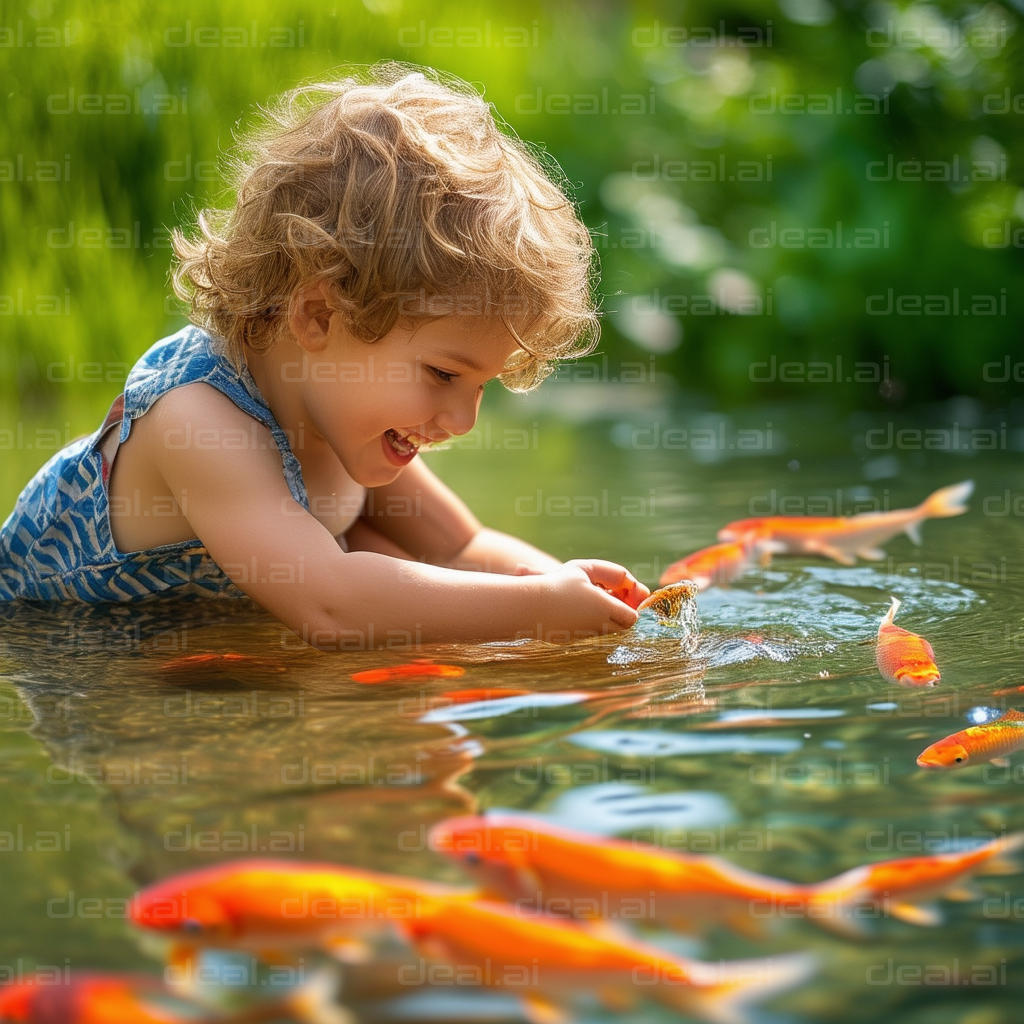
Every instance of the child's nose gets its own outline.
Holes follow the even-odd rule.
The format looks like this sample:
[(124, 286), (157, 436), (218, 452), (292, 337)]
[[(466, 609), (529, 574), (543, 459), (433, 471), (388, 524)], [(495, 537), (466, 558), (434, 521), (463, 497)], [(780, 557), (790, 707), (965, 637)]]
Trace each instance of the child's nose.
[(460, 435), (468, 433), (473, 427), (476, 421), (482, 396), (482, 392), (477, 391), (473, 396), (468, 396), (455, 398), (442, 410), (435, 416), (435, 421), (438, 427), (451, 435)]

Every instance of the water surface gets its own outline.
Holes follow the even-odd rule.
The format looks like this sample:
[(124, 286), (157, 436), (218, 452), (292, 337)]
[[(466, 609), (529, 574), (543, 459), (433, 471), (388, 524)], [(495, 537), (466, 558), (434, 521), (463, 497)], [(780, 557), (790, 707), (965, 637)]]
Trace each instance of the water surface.
[[(688, 638), (646, 619), (630, 633), (565, 647), (536, 643), (334, 652), (313, 651), (248, 602), (110, 608), (20, 609), (4, 621), (0, 661), (0, 856), (4, 881), (0, 965), (159, 970), (153, 951), (126, 925), (122, 903), (142, 886), (186, 869), (254, 854), (343, 863), (438, 880), (465, 881), (457, 867), (426, 847), (426, 829), (448, 815), (499, 808), (525, 811), (599, 835), (640, 836), (680, 850), (717, 854), (753, 870), (799, 881), (815, 881), (868, 861), (933, 851), (1024, 827), (1024, 762), (935, 775), (916, 768), (915, 756), (933, 740), (968, 725), (972, 709), (1013, 706), (994, 691), (1024, 684), (1024, 519), (983, 512), (1024, 491), (1021, 455), (1006, 451), (967, 458), (942, 452), (873, 480), (856, 451), (800, 456), (798, 419), (784, 454), (707, 460), (686, 452), (629, 450), (622, 421), (560, 426), (540, 414), (534, 451), (456, 450), (432, 455), (433, 464), (487, 523), (519, 534), (564, 558), (587, 555), (617, 559), (651, 584), (670, 561), (713, 540), (718, 527), (785, 495), (904, 507), (940, 486), (972, 476), (978, 483), (968, 516), (925, 524), (920, 549), (901, 536), (887, 545), (887, 561), (848, 568), (814, 559), (784, 559), (699, 598), (700, 636)], [(802, 921), (785, 921), (763, 940), (714, 930), (702, 944), (662, 935), (665, 945), (713, 960), (814, 949), (822, 964), (814, 980), (769, 1004), (783, 1019), (914, 1024), (1011, 1024), (1024, 986), (1024, 875), (980, 879), (984, 899), (941, 903), (946, 921), (933, 929), (882, 919), (869, 942), (843, 940)], [(892, 594), (902, 599), (899, 623), (931, 640), (943, 675), (941, 686), (920, 693), (892, 688), (877, 673), (871, 641)], [(353, 970), (349, 991), (368, 1019), (516, 1019), (514, 1004), (485, 993), (421, 993), (397, 1003)], [(360, 686), (350, 675), (419, 656), (466, 666), (463, 678)], [(995, 986), (894, 983), (899, 965), (953, 965), (966, 977), (972, 965), (996, 965), (1006, 982)], [(225, 676), (169, 675), (162, 666), (183, 654), (243, 652), (263, 659), (255, 668)], [(453, 706), (441, 694), (465, 687), (526, 689), (530, 695)], [(8, 468), (3, 507), (9, 509), (24, 471)], [(668, 1012), (649, 1007), (619, 1019), (670, 1020)], [(569, 515), (543, 512), (551, 496), (568, 498)], [(585, 1020), (617, 1020), (610, 1010), (587, 1009)]]

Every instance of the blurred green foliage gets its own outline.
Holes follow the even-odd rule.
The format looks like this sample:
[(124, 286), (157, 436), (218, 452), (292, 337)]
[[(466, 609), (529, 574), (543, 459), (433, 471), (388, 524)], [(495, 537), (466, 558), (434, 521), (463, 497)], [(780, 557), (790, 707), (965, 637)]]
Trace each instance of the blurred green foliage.
[(475, 83), (519, 136), (543, 144), (567, 170), (601, 253), (607, 322), (601, 352), (615, 361), (656, 358), (657, 369), (727, 405), (780, 396), (807, 396), (837, 375), (861, 378), (827, 392), (832, 402), (882, 406), (965, 393), (997, 404), (1021, 390), (1020, 289), (1024, 240), (1023, 142), (1017, 129), (1024, 109), (1023, 30), (1018, 13), (1000, 4), (866, 5), (828, 0), (549, 5), (534, 2), (369, 0), (310, 5), (261, 0), (201, 4), (33, 0), (0, 8), (0, 65), (3, 85), (0, 160), (0, 393), (7, 402), (62, 403), (72, 380), (101, 404), (117, 394), (126, 369), (154, 341), (185, 323), (168, 285), (167, 228), (189, 223), (198, 207), (228, 203), (216, 169), (237, 122), (274, 94), (346, 64), (398, 59), (445, 69)]

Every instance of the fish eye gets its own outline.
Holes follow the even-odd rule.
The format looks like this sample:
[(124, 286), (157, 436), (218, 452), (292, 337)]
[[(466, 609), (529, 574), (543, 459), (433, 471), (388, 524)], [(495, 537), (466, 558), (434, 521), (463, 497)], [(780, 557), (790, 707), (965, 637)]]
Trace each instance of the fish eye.
[(201, 932), (203, 929), (202, 923), (198, 920), (193, 918), (186, 918), (181, 923), (181, 930), (190, 934), (195, 934)]
[(964, 759), (963, 757), (959, 756), (958, 756), (954, 759), (956, 763), (961, 763)]
[(471, 851), (464, 854), (464, 859), (466, 864), (473, 867), (479, 866), (481, 863), (481, 858), (479, 852)]

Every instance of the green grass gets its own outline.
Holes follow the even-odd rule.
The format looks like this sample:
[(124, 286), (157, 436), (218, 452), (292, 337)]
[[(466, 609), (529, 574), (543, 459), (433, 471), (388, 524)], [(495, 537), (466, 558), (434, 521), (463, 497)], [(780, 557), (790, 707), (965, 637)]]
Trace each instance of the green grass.
[[(167, 228), (189, 224), (197, 207), (228, 202), (216, 163), (253, 107), (303, 80), (330, 75), (344, 64), (396, 59), (438, 67), (474, 82), (519, 135), (544, 145), (566, 169), (602, 254), (605, 308), (614, 312), (653, 294), (682, 330), (682, 345), (657, 355), (657, 369), (727, 405), (820, 391), (808, 366), (771, 376), (751, 364), (867, 362), (885, 370), (893, 385), (879, 394), (879, 381), (832, 384), (827, 397), (850, 406), (880, 406), (966, 394), (1002, 404), (1021, 383), (986, 381), (982, 366), (1019, 350), (1022, 250), (1011, 242), (1024, 216), (1018, 115), (992, 112), (1024, 90), (1021, 20), (1015, 10), (989, 5), (986, 22), (970, 21), (967, 5), (949, 4), (930, 32), (958, 31), (963, 47), (869, 45), (864, 10), (837, 8), (826, 25), (797, 24), (768, 2), (547, 6), (530, 2), (422, 4), (387, 0), (304, 6), (266, 0), (187, 7), (166, 3), (8, 3), (0, 13), (2, 96), (0, 189), (0, 397), (13, 408), (62, 409), (74, 387), (99, 411), (116, 394), (124, 371), (153, 341), (186, 323), (168, 287)], [(739, 272), (762, 303), (762, 315), (735, 316), (696, 299), (721, 289), (723, 269)], [(615, 361), (647, 358), (611, 318), (601, 349)], [(887, 175), (890, 155), (904, 177), (957, 173), (968, 181), (868, 180)], [(854, 94), (894, 86), (876, 113), (845, 112), (873, 104)], [(884, 310), (890, 288), (907, 315), (869, 316), (868, 297)], [(972, 316), (922, 315), (926, 307), (939, 311), (954, 294)], [(751, 236), (775, 223), (775, 246), (751, 245)], [(696, 45), (703, 41), (770, 40), (771, 46)], [(994, 297), (997, 315), (979, 316), (979, 295)], [(1003, 249), (984, 245), (999, 240), (1009, 224), (1011, 244)], [(916, 80), (895, 84), (888, 67)], [(978, 180), (991, 162), (996, 180)]]

